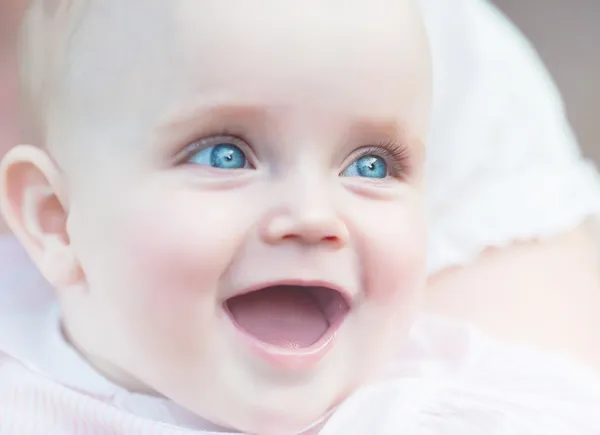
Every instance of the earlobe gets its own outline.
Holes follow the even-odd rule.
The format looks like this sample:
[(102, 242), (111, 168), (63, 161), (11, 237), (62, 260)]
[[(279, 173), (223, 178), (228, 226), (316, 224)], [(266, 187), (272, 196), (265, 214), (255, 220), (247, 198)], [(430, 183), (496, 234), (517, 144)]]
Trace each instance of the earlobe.
[(67, 228), (68, 214), (68, 201), (64, 181), (58, 168), (46, 152), (33, 146), (19, 145), (8, 152), (0, 165), (1, 188), (0, 195), (2, 211), (9, 226), (29, 253), (31, 257), (47, 280), (57, 288), (74, 285), (81, 275), (78, 262), (70, 244)]

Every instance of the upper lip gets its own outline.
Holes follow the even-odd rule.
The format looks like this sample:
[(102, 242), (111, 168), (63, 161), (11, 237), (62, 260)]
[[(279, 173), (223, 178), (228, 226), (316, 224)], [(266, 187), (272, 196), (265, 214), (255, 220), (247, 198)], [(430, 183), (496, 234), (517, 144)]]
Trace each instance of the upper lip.
[(292, 279), (285, 279), (287, 280), (268, 281), (252, 285), (233, 293), (226, 298), (229, 299), (271, 287), (282, 286), (315, 287), (321, 287), (333, 290), (339, 293), (348, 305), (350, 308), (354, 299), (353, 293), (346, 288), (346, 287), (330, 281), (318, 280)]

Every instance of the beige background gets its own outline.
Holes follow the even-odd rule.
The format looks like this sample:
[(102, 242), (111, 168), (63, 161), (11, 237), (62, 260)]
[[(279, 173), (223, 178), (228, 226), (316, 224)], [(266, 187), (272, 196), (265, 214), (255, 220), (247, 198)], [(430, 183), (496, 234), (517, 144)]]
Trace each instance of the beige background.
[(543, 59), (546, 63), (563, 94), (571, 121), (586, 154), (600, 164), (600, 96), (600, 0), (493, 0), (497, 5), (513, 20), (535, 45)]

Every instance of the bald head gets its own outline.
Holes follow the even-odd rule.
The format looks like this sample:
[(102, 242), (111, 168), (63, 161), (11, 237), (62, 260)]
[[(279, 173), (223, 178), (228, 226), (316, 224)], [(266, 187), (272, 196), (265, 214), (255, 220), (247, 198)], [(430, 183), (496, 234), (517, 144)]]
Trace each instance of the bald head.
[[(272, 65), (287, 71), (295, 67), (297, 75), (316, 75), (332, 71), (339, 62), (345, 60), (349, 69), (338, 74), (366, 74), (369, 68), (380, 68), (379, 61), (385, 57), (395, 57), (395, 70), (390, 69), (389, 74), (403, 73), (403, 77), (387, 77), (398, 82), (412, 80), (415, 90), (427, 89), (429, 78), (427, 48), (419, 17), (411, 0), (353, 0), (349, 2), (320, 1), (290, 2), (223, 0), (216, 1), (180, 0), (33, 0), (25, 18), (22, 35), (21, 54), (25, 137), (32, 143), (46, 142), (53, 119), (68, 116), (71, 129), (80, 116), (112, 123), (111, 116), (118, 112), (120, 121), (138, 122), (159, 116), (156, 110), (178, 96), (190, 95), (194, 91), (184, 84), (181, 78), (196, 79), (195, 89), (235, 72), (258, 72), (276, 81), (284, 75)], [(286, 62), (292, 56), (297, 62)]]

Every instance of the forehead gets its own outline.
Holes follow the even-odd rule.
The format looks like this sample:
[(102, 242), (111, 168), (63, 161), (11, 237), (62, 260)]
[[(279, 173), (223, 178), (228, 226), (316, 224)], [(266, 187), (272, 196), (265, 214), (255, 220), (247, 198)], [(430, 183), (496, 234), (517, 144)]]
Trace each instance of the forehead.
[(138, 122), (156, 119), (173, 110), (212, 100), (236, 104), (288, 108), (310, 104), (321, 109), (333, 111), (342, 107), (387, 117), (409, 110), (426, 87), (428, 76), (426, 45), (418, 16), (412, 3), (407, 0), (330, 0), (279, 1), (257, 0), (104, 0), (91, 2), (69, 42), (70, 64), (66, 71), (74, 113), (89, 113), (91, 107), (96, 117), (119, 113), (121, 121)]

